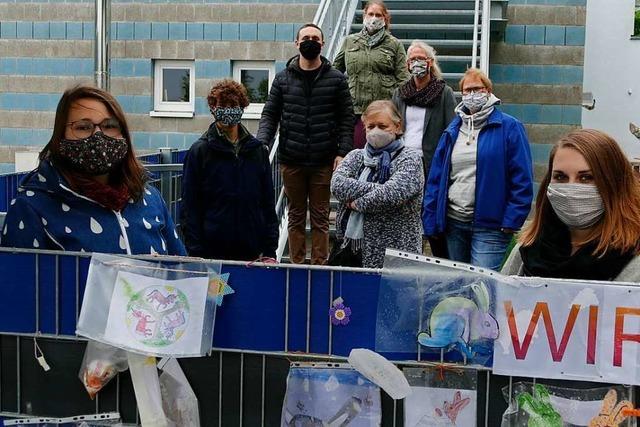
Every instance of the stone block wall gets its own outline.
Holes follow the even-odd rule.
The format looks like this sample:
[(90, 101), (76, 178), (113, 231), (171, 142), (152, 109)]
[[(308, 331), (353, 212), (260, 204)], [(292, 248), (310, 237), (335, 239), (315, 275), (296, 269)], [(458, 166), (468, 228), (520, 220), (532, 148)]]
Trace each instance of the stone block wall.
[[(312, 20), (320, 0), (281, 0), (270, 2), (257, 0), (176, 2), (167, 0), (153, 0), (142, 3), (120, 0), (112, 3), (111, 48), (111, 90), (125, 110), (133, 132), (134, 145), (141, 151), (165, 146), (188, 148), (210, 124), (210, 114), (206, 102), (206, 96), (213, 80), (232, 76), (232, 63), (237, 60), (266, 60), (275, 62), (276, 71), (284, 68), (286, 61), (296, 53), (293, 43), (296, 30), (301, 24)], [(93, 83), (94, 0), (52, 0), (47, 3), (0, 0), (0, 162), (11, 161), (16, 146), (24, 148), (43, 146), (50, 138), (56, 105), (64, 89), (76, 83)], [(150, 117), (149, 113), (153, 108), (153, 59), (195, 59), (196, 90), (196, 109), (194, 118), (170, 118)], [(248, 125), (253, 131), (257, 125), (254, 121)]]
[(491, 47), (490, 76), (494, 84), (494, 93), (503, 100), (503, 110), (524, 122), (529, 136), (535, 168), (535, 180), (539, 182), (547, 169), (549, 151), (558, 138), (581, 125), (581, 103), (583, 76), (586, 6), (586, 0), (510, 0), (508, 7), (508, 22), (503, 40), (495, 41)]

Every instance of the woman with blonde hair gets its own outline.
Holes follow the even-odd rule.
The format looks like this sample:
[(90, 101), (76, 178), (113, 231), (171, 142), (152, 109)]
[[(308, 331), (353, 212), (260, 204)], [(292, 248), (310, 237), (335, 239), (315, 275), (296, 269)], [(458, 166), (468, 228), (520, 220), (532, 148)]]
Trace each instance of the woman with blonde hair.
[(406, 66), (406, 55), (402, 43), (389, 32), (391, 16), (386, 6), (382, 0), (372, 0), (367, 2), (363, 10), (363, 27), (361, 32), (347, 36), (334, 61), (334, 68), (346, 73), (356, 116), (354, 132), (354, 148), (363, 148), (366, 142), (365, 133), (361, 116), (363, 112), (372, 101), (391, 99), (394, 90), (409, 78)]
[(331, 184), (331, 192), (341, 202), (336, 219), (338, 231), (339, 242), (330, 258), (330, 265), (345, 265), (336, 257), (336, 253), (349, 252), (362, 259), (360, 265), (350, 265), (377, 268), (382, 267), (386, 248), (420, 253), (422, 246), (422, 231), (420, 216), (424, 178), (421, 157), (414, 151), (404, 149), (402, 135), (402, 121), (399, 113), (391, 101), (373, 101), (363, 114), (367, 143), (364, 149), (356, 149), (349, 153), (334, 173)]
[[(434, 48), (420, 40), (414, 40), (407, 50), (407, 67), (412, 77), (405, 83), (394, 91), (392, 100), (403, 116), (405, 146), (418, 152), (423, 160), (425, 176), (428, 176), (431, 162), (438, 142), (443, 132), (455, 116), (455, 100), (453, 91), (444, 81)], [(442, 239), (431, 238), (429, 242), (433, 256), (447, 258), (446, 242)]]
[(535, 214), (532, 222), (523, 233), (503, 268), (503, 274), (590, 280), (640, 281), (640, 189), (627, 159), (615, 140), (603, 132), (591, 129), (576, 130), (559, 140), (550, 153), (549, 168), (541, 184), (537, 197)]
[(500, 101), (492, 92), (492, 84), (486, 74), (477, 69), (468, 69), (461, 80), (462, 102), (454, 109), (457, 115), (441, 137), (430, 168), (423, 208), (423, 222), (425, 235), (431, 239), (445, 238), (449, 259), (497, 270), (502, 263), (504, 255), (513, 235), (523, 224), (530, 210), (533, 193), (531, 152), (522, 122), (496, 108)]

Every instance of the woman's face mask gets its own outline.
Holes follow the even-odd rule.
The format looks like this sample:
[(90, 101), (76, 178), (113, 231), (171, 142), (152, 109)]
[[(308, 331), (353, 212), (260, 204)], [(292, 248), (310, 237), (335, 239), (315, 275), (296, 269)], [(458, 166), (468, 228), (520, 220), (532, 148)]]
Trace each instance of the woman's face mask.
[(368, 33), (372, 34), (378, 31), (384, 27), (385, 26), (385, 22), (383, 18), (377, 17), (366, 16), (363, 21), (363, 24), (366, 29)]
[(462, 102), (464, 106), (468, 109), (471, 114), (474, 114), (482, 109), (487, 103), (490, 95), (486, 92), (472, 92), (474, 93), (463, 94), (462, 98)]
[(409, 69), (412, 75), (416, 77), (421, 78), (428, 74), (430, 71), (429, 61), (425, 60), (418, 59), (410, 61), (409, 65)]
[(106, 174), (121, 164), (128, 152), (128, 144), (126, 139), (122, 138), (116, 138), (105, 135), (101, 130), (86, 138), (82, 139), (62, 139), (59, 143), (59, 155), (73, 168), (82, 173), (93, 176)]
[(366, 137), (367, 143), (373, 147), (373, 148), (378, 149), (385, 147), (396, 139), (396, 133), (392, 131), (384, 130), (378, 127), (374, 127), (366, 130)]
[(211, 109), (212, 114), (214, 117), (216, 122), (218, 122), (226, 126), (233, 126), (238, 125), (241, 121), (244, 110), (242, 107), (236, 106), (234, 107), (215, 107)]
[(547, 197), (554, 211), (561, 221), (569, 227), (579, 229), (588, 228), (596, 224), (604, 215), (605, 211), (603, 201), (600, 195), (597, 187), (593, 184), (569, 183), (552, 183), (549, 184), (547, 191)]

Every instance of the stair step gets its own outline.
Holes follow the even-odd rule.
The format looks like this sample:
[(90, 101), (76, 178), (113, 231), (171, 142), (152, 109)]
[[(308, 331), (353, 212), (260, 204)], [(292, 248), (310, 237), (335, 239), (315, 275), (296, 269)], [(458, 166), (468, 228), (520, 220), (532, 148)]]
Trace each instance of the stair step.
[[(427, 17), (434, 16), (474, 16), (474, 10), (458, 9), (403, 9), (391, 10), (390, 8), (389, 12), (395, 22), (397, 17), (402, 16), (414, 16), (418, 15)], [(355, 15), (358, 17), (363, 17), (363, 10), (357, 10)], [(480, 10), (480, 14), (482, 13)]]
[[(392, 31), (405, 31), (409, 30), (414, 31), (436, 31), (459, 32), (472, 32), (474, 28), (473, 24), (393, 24), (391, 28)], [(358, 32), (362, 30), (363, 24), (352, 24), (351, 30)], [(480, 32), (480, 25), (478, 28), (478, 32)]]
[[(437, 49), (439, 47), (471, 48), (473, 45), (473, 40), (459, 39), (425, 39), (421, 40)], [(410, 45), (414, 39), (398, 39), (406, 48)], [(480, 45), (480, 41), (478, 40), (477, 44)]]
[[(461, 10), (459, 9), (473, 10), (475, 6), (475, 0), (388, 0), (390, 1), (385, 0), (385, 3), (388, 9), (393, 11), (400, 10), (439, 10), (448, 9)], [(363, 1), (358, 9), (362, 9), (367, 1)]]

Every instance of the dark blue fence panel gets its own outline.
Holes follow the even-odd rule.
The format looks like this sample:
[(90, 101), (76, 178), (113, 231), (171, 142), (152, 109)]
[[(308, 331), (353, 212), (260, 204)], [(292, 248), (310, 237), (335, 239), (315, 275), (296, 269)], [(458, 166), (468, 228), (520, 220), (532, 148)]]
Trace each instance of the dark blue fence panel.
[(32, 333), (36, 331), (36, 280), (34, 268), (37, 255), (20, 253), (16, 254), (6, 253), (0, 253), (0, 276), (2, 283), (0, 287), (0, 301), (2, 301), (2, 309), (0, 309), (0, 330), (4, 332), (27, 333)]
[(59, 300), (57, 293), (58, 280), (57, 269), (57, 256), (53, 255), (37, 255), (37, 265), (39, 301), (38, 306), (39, 318), (36, 327), (39, 332), (50, 334), (57, 334), (57, 323)]

